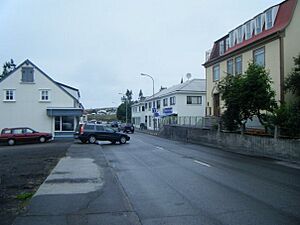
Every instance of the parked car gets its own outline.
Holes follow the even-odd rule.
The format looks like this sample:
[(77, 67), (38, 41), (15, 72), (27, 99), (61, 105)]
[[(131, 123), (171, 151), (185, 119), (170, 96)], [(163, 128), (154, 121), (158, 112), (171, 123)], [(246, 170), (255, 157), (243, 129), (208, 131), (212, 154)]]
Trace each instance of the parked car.
[(128, 123), (124, 125), (122, 129), (123, 132), (126, 133), (131, 132), (129, 133), (134, 133), (134, 128), (133, 124), (129, 123)]
[(116, 131), (119, 132), (122, 130), (119, 122), (115, 121), (114, 121), (110, 123), (111, 128)]
[(103, 125), (87, 123), (79, 125), (78, 129), (74, 135), (74, 139), (78, 139), (83, 143), (94, 143), (98, 140), (105, 141), (109, 141), (114, 144), (118, 141), (120, 144), (124, 144), (131, 139), (130, 138), (129, 136), (125, 134), (117, 132), (111, 128)]
[(51, 139), (52, 139), (52, 134), (49, 133), (39, 132), (27, 127), (19, 127), (17, 128), (6, 128), (2, 129), (0, 136), (0, 142), (5, 143), (6, 143), (11, 146), (16, 144), (17, 143), (34, 142), (38, 142), (43, 143)]

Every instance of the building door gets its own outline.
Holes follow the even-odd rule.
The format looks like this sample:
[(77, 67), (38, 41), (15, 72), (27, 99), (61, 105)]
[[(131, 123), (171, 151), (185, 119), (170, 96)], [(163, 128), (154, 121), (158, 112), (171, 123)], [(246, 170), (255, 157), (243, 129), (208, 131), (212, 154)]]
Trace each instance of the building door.
[(220, 114), (220, 98), (219, 94), (214, 94), (213, 97), (214, 106), (212, 107), (214, 107), (213, 114), (214, 116), (218, 116), (219, 118)]

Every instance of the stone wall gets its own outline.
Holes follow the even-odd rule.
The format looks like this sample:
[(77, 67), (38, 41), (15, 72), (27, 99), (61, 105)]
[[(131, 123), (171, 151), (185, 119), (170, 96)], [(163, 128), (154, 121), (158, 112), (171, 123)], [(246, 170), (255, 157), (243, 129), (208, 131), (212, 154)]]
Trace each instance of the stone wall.
[(159, 132), (159, 136), (170, 139), (180, 141), (192, 143), (196, 144), (200, 144), (219, 148), (223, 150), (245, 154), (249, 155), (262, 156), (294, 162), (300, 162), (300, 140), (284, 139), (276, 139), (268, 137), (264, 137), (247, 135), (243, 135), (232, 133), (218, 132), (213, 130), (209, 130), (198, 128), (187, 127), (172, 125), (165, 125), (163, 129)]

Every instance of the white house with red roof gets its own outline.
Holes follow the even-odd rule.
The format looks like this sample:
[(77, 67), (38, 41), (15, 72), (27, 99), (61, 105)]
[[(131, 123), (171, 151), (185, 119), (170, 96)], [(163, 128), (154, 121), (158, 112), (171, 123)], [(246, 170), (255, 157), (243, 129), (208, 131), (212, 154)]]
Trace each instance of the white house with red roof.
[(241, 74), (247, 69), (248, 63), (252, 61), (265, 67), (270, 73), (271, 78), (273, 82), (273, 87), (276, 92), (276, 100), (281, 102), (285, 100), (286, 96), (284, 93), (284, 80), (291, 71), (294, 64), (293, 57), (297, 57), (300, 52), (300, 3), (296, 0), (287, 0), (279, 4), (272, 6), (244, 23), (238, 26), (216, 41), (215, 41), (212, 49), (206, 53), (206, 62), (202, 65), (206, 68), (207, 95), (206, 116), (220, 116), (222, 109), (222, 102), (217, 87), (219, 81), (228, 74)]
[(53, 137), (72, 137), (77, 124), (83, 111), (83, 107), (79, 100), (80, 96), (79, 90), (75, 88), (55, 81), (29, 60), (26, 60), (18, 66), (1, 80), (0, 81), (0, 129), (16, 127), (29, 127), (35, 130), (39, 131), (52, 133)]

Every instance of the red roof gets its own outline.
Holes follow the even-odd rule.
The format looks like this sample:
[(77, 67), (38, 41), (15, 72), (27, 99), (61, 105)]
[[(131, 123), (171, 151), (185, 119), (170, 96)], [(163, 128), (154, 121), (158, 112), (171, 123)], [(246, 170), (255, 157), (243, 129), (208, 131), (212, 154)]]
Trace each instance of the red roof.
[[(260, 33), (256, 35), (253, 35), (252, 38), (248, 39), (249, 40), (244, 40), (240, 43), (235, 45), (227, 50), (222, 56), (226, 55), (244, 47), (259, 40), (271, 35), (286, 28), (290, 22), (293, 15), (293, 12), (296, 6), (297, 2), (297, 0), (287, 0), (279, 4), (279, 8), (274, 25), (271, 29), (265, 30), (265, 29)], [(210, 62), (211, 61), (215, 60), (220, 57), (219, 52), (219, 48), (218, 43), (221, 39), (225, 39), (228, 35), (227, 33), (227, 35), (215, 42), (209, 59), (205, 64)]]

